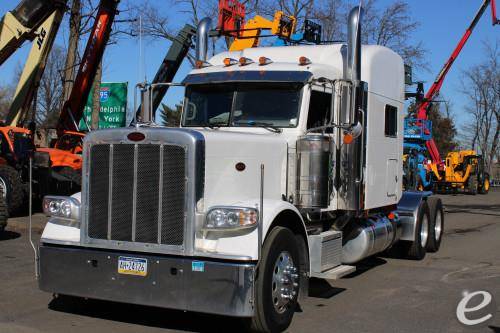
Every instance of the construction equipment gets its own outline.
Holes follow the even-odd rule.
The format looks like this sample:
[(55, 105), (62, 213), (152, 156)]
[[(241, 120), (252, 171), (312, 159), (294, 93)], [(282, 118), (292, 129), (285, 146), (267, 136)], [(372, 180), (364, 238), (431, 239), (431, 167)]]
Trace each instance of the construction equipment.
[(70, 96), (63, 106), (57, 125), (58, 134), (63, 135), (65, 131), (69, 131), (78, 132), (78, 124), (83, 115), (83, 111), (89, 95), (98, 67), (101, 62), (112, 28), (119, 0), (101, 0), (99, 6), (96, 16), (94, 25), (89, 37)]
[(443, 178), (435, 184), (437, 191), (442, 192), (455, 191), (460, 189), (474, 195), (478, 193), (482, 194), (486, 194), (489, 192), (490, 184), (490, 175), (485, 171), (483, 157), (479, 155), (473, 150), (461, 150), (463, 151), (452, 152), (448, 153), (445, 162), (445, 173)]
[[(2, 187), (9, 213), (13, 213), (22, 206), (25, 200), (28, 180), (28, 164), (30, 157), (34, 158), (34, 169), (36, 194), (40, 199), (44, 195), (55, 191), (64, 194), (78, 189), (78, 187), (62, 185), (61, 181), (65, 180), (64, 175), (68, 170), (72, 171), (81, 169), (81, 157), (74, 155), (62, 150), (43, 148), (36, 149), (33, 143), (34, 127), (28, 129), (21, 126), (33, 126), (32, 103), (45, 68), (50, 51), (52, 47), (64, 13), (66, 1), (42, 1), (24, 0), (11, 12), (6, 13), (2, 20), (0, 45), (1, 62), (5, 61), (24, 41), (32, 40), (33, 44), (19, 81), (11, 104), (4, 123), (0, 128), (0, 140), (1, 144), (0, 161), (0, 187)], [(71, 189), (62, 190), (67, 187)]]
[[(435, 99), (439, 94), (440, 90), (449, 71), (468, 40), (477, 24), (489, 5), (491, 5), (492, 20), (493, 26), (499, 23), (496, 12), (496, 5), (495, 0), (484, 0), (476, 14), (457, 45), (437, 76), (427, 93), (423, 96), (423, 88), (420, 84), (417, 88), (417, 93), (411, 95), (422, 97), (417, 99), (418, 108), (415, 114), (409, 116), (409, 119), (427, 120), (429, 111), (432, 104)], [(445, 176), (445, 165), (442, 159), (439, 151), (431, 135), (426, 138), (416, 139), (410, 137), (405, 139), (405, 149), (408, 151), (413, 149), (415, 144), (420, 145), (420, 147), (415, 155), (418, 160), (430, 160), (430, 166), (427, 170), (428, 173), (432, 171), (432, 174), (427, 174), (425, 178), (427, 181), (413, 181), (407, 177), (407, 184), (411, 185), (413, 190), (419, 187), (430, 189), (433, 187), (433, 180), (438, 181), (442, 181)], [(426, 123), (427, 126), (424, 130), (428, 136), (430, 134), (432, 127), (431, 123)], [(413, 175), (422, 173), (422, 167), (418, 170), (412, 170)], [(426, 150), (422, 149), (425, 144)], [(424, 150), (428, 153), (424, 155)]]
[(37, 44), (41, 44), (45, 37), (47, 29), (42, 28), (47, 22), (55, 20), (52, 16), (56, 13), (64, 10), (66, 5), (67, 0), (22, 0), (14, 10), (6, 13), (0, 23), (0, 66), (6, 60), (27, 40), (33, 41), (37, 37)]
[(354, 263), (389, 249), (407, 258), (422, 259), (426, 253), (438, 251), (443, 231), (444, 215), (441, 201), (428, 192), (402, 192), (402, 179), (404, 84), (404, 65), (401, 57), (386, 47), (361, 44), (363, 10), (357, 6), (349, 14), (347, 43), (274, 47), (252, 47), (206, 56), (211, 28), (208, 19), (200, 20), (196, 41), (197, 66), (181, 82), (186, 88), (181, 128), (166, 128), (155, 123), (150, 91), (142, 95), (142, 113), (133, 127), (92, 131), (84, 141), (84, 167), (82, 192), (69, 197), (44, 197), (43, 210), (50, 218), (40, 240), (40, 288), (46, 292), (237, 317), (247, 320), (253, 329), (260, 332), (279, 332), (287, 329), (298, 307), (298, 300), (307, 296), (309, 278), (338, 279), (356, 270)]

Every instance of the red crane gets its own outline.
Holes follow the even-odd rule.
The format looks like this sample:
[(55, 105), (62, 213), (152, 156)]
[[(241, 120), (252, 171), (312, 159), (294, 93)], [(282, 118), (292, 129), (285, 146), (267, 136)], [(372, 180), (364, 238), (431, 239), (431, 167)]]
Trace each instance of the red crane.
[(61, 112), (58, 123), (57, 128), (59, 135), (66, 131), (78, 131), (78, 124), (83, 115), (83, 111), (97, 71), (98, 66), (102, 59), (106, 45), (107, 44), (117, 10), (119, 0), (101, 0), (99, 6), (94, 25), (89, 38), (69, 99), (65, 103)]
[[(479, 20), (482, 16), (489, 4), (491, 3), (491, 9), (493, 25), (495, 25), (499, 23), (496, 13), (496, 5), (495, 0), (484, 0), (481, 6), (459, 42), (450, 57), (444, 65), (430, 88), (418, 108), (417, 117), (419, 119), (427, 119), (430, 106), (435, 97), (436, 98), (440, 91), (442, 85), (447, 74), (468, 40)], [(439, 169), (442, 169), (444, 165), (434, 139), (432, 139), (426, 142), (427, 148), (430, 154), (432, 161), (437, 165)]]

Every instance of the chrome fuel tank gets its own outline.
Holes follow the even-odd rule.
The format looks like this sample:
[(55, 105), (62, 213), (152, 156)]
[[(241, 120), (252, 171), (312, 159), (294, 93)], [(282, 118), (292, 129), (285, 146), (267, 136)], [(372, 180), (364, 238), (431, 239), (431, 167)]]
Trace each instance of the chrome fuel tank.
[(297, 206), (301, 208), (324, 208), (328, 207), (329, 202), (331, 178), (332, 162), (332, 155), (334, 148), (332, 138), (326, 135), (308, 135), (299, 138), (297, 142), (297, 200), (298, 198)]

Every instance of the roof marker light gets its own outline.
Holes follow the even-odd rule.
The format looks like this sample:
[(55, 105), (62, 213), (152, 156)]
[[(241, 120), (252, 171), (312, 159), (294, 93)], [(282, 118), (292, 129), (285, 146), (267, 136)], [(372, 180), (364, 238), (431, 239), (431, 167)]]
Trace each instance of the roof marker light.
[(248, 65), (252, 63), (254, 63), (254, 61), (252, 59), (244, 57), (240, 57), (242, 58), (239, 58), (239, 62), (240, 66), (244, 66)]
[(213, 65), (208, 62), (200, 60), (197, 60), (195, 63), (195, 67), (196, 69), (200, 69), (212, 66)]
[(267, 65), (272, 63), (272, 60), (266, 57), (262, 56), (260, 57), (259, 58), (259, 65), (262, 66)]
[(299, 65), (301, 66), (310, 65), (312, 63), (310, 59), (304, 56), (301, 56), (299, 59)]
[(230, 66), (238, 64), (238, 61), (236, 59), (230, 58), (224, 58), (223, 62), (225, 67)]

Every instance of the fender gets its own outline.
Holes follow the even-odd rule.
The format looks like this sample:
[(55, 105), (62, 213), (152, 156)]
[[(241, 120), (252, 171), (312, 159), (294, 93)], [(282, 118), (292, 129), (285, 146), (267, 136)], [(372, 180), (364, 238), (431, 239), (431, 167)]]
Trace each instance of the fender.
[(399, 202), (397, 206), (397, 212), (399, 216), (400, 222), (402, 226), (402, 234), (400, 240), (410, 241), (414, 240), (415, 233), (416, 223), (418, 216), (418, 209), (422, 201), (425, 201), (433, 193), (429, 191), (404, 191), (402, 197)]

